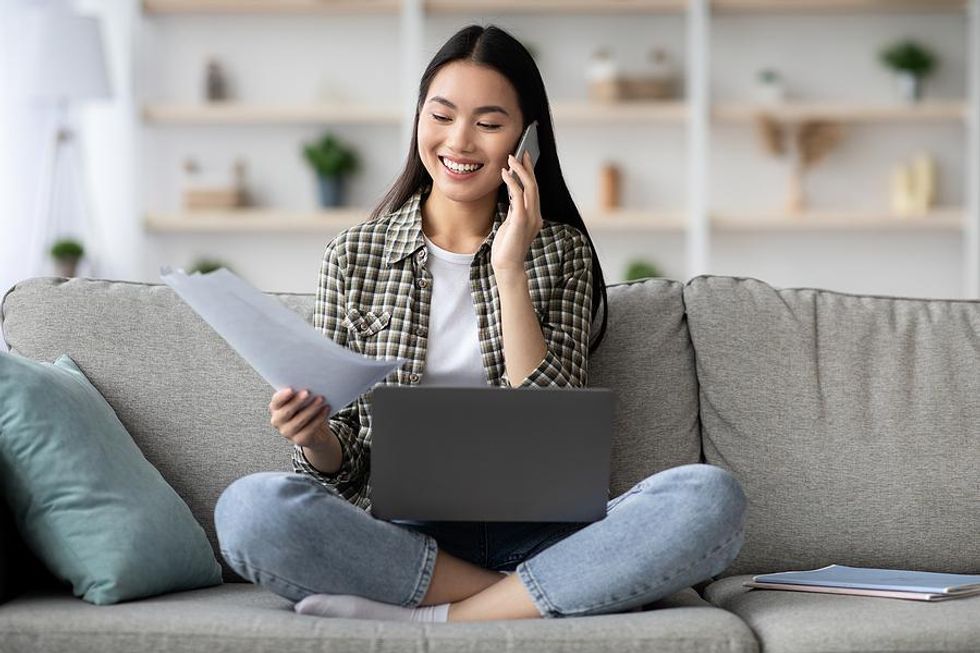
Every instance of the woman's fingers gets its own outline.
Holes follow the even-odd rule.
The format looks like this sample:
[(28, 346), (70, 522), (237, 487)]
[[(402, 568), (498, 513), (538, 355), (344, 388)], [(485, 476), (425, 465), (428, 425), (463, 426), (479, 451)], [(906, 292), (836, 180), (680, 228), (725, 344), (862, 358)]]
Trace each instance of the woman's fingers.
[(322, 397), (318, 396), (306, 407), (302, 410), (297, 412), (280, 430), (283, 434), (292, 437), (303, 431), (306, 426), (313, 420), (318, 418), (320, 414), (328, 409)]

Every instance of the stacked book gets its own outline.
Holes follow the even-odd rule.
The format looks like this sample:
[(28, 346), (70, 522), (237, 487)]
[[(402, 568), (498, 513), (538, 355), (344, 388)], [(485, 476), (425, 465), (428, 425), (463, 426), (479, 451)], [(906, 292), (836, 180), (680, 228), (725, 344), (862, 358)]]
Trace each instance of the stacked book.
[(755, 576), (743, 585), (754, 588), (844, 594), (928, 601), (935, 601), (966, 597), (980, 594), (980, 575), (972, 575), (870, 568), (851, 567), (833, 564), (816, 570), (782, 572)]

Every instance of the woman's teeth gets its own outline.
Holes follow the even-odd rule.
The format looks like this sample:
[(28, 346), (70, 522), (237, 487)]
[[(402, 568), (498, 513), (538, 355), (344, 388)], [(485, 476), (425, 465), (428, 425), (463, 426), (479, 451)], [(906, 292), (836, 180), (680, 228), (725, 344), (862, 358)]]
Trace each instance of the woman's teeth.
[(445, 158), (441, 158), (443, 165), (453, 172), (460, 174), (464, 174), (472, 172), (481, 168), (484, 164), (457, 164)]

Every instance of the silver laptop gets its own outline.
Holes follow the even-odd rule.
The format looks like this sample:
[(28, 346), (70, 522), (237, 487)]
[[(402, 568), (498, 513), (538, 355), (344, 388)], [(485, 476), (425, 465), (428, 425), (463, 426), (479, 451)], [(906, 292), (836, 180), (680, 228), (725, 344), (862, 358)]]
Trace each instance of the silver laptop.
[(610, 455), (615, 393), (608, 388), (498, 388), (382, 385), (373, 390), (370, 472), (372, 514), (387, 520), (432, 521), (525, 521), (588, 522), (604, 519), (609, 495)]

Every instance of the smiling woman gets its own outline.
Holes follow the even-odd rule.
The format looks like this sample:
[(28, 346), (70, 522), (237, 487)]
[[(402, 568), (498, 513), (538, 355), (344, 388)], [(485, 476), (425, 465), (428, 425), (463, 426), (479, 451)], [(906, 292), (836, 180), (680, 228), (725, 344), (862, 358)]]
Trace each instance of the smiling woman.
[[(324, 248), (312, 321), (323, 336), (371, 356), (407, 359), (382, 384), (518, 388), (587, 386), (589, 356), (602, 339), (606, 317), (593, 343), (592, 323), (607, 294), (594, 246), (561, 174), (545, 86), (533, 60), (522, 44), (498, 27), (470, 26), (451, 37), (428, 65), (420, 84), (413, 139), (404, 171), (367, 221), (343, 231)], [(433, 522), (388, 521), (371, 515), (370, 457), (372, 426), (372, 391), (336, 412), (306, 392), (277, 391), (270, 406), (272, 424), (293, 444), (294, 474), (262, 472), (239, 479), (223, 491), (215, 510), (215, 524), (226, 560), (244, 576), (296, 601), (295, 612), (320, 616), (423, 621), (465, 621), (599, 614), (632, 610), (714, 575), (729, 564), (741, 545), (745, 498), (731, 473), (708, 465), (691, 465), (650, 476), (607, 504), (607, 517), (595, 523)], [(538, 121), (538, 164), (511, 157), (525, 128)], [(595, 565), (595, 551), (605, 552), (603, 565)]]

